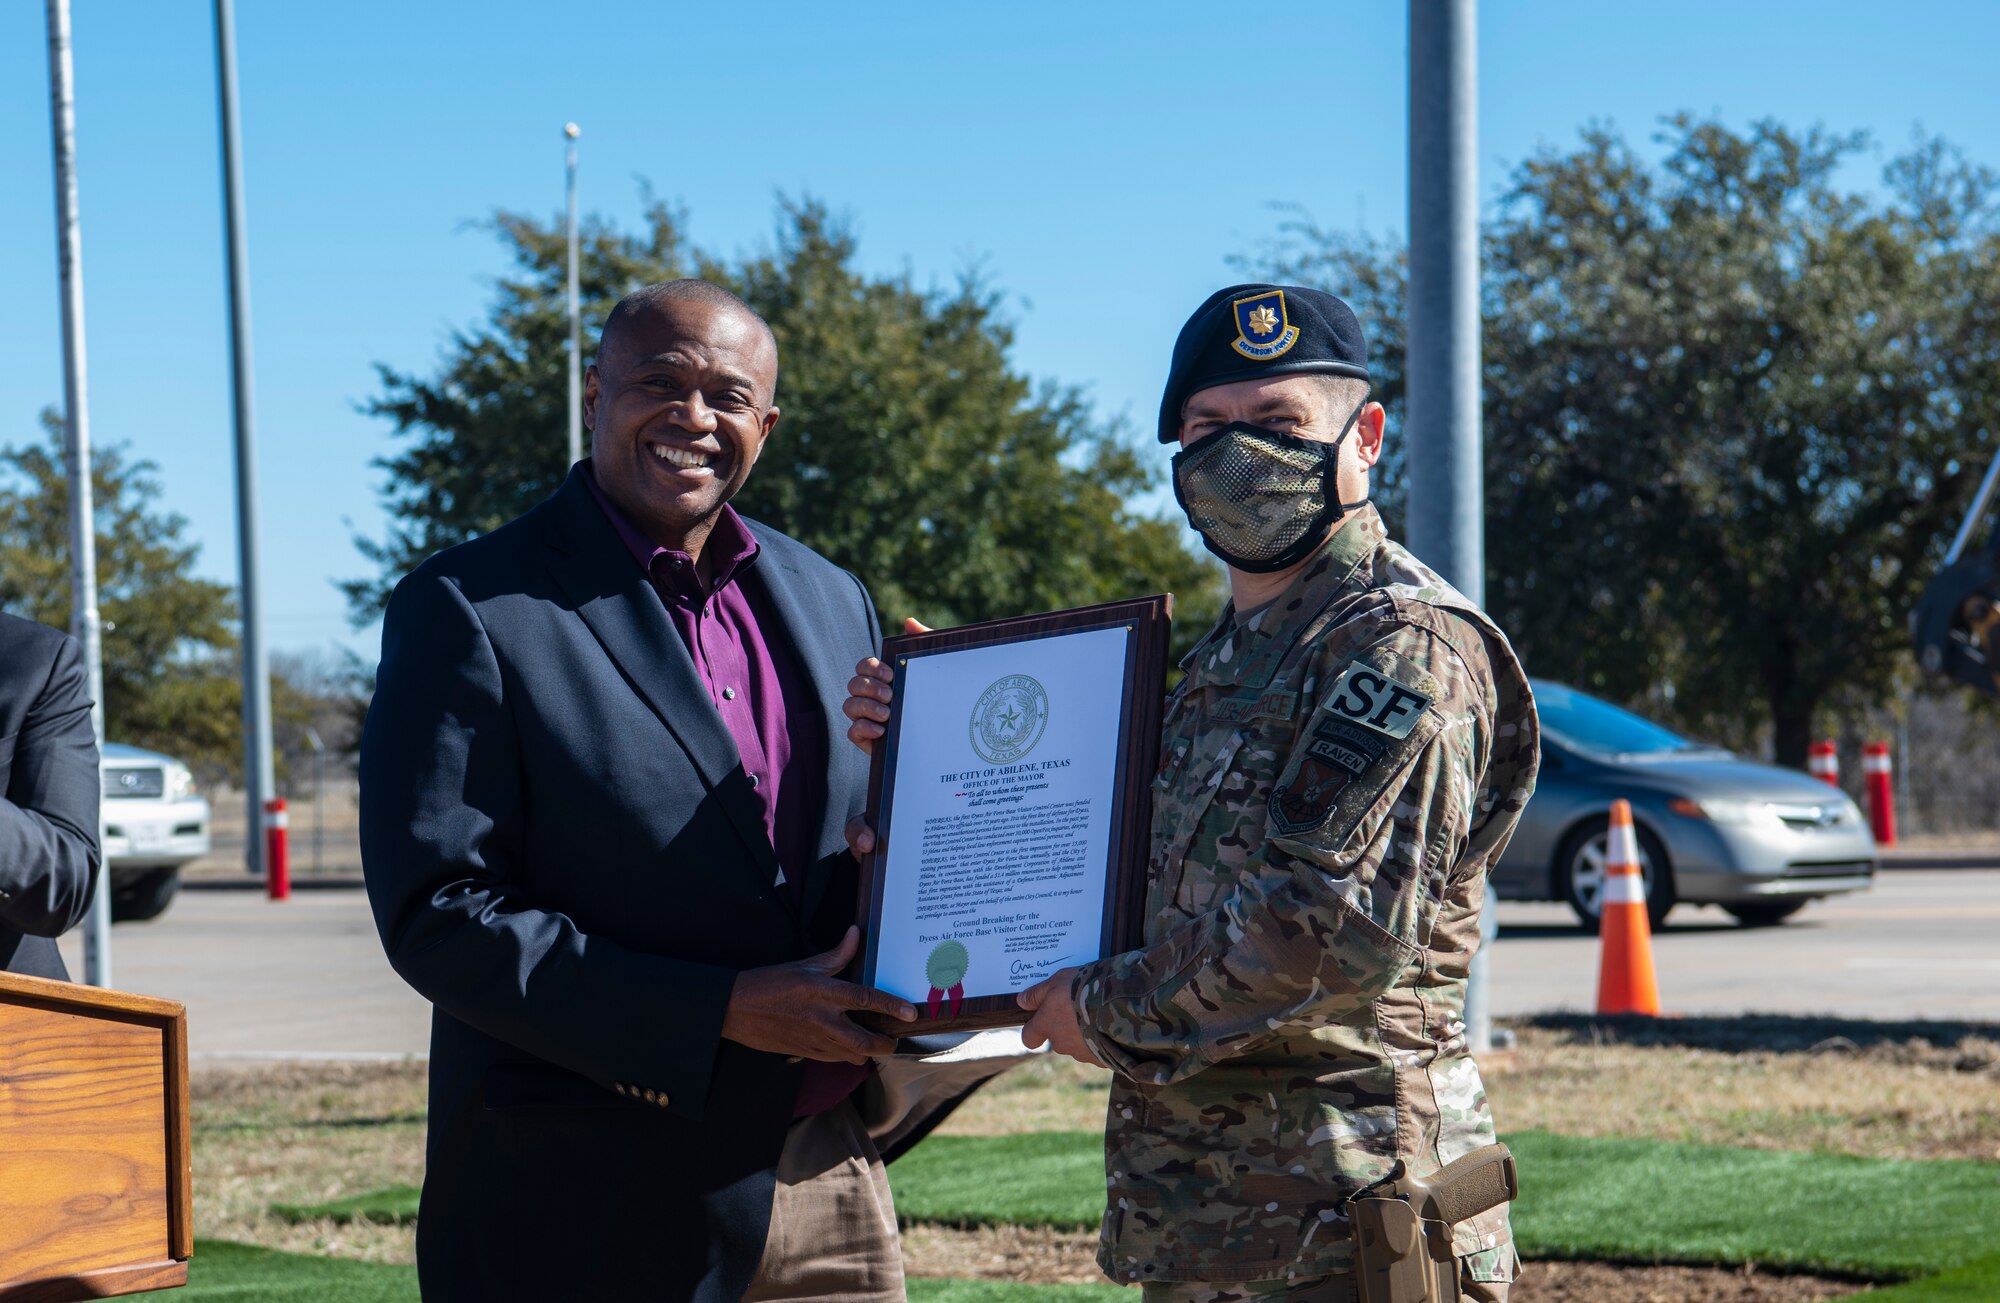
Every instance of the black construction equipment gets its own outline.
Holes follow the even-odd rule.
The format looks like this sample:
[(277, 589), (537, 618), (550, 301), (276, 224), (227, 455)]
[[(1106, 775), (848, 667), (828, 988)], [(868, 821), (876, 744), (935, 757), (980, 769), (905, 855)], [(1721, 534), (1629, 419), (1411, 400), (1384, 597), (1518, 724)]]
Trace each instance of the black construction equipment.
[(1912, 632), (1920, 665), (1929, 674), (1953, 678), (1990, 696), (2000, 697), (2000, 530), (1990, 531), (1981, 549), (1969, 552), (1968, 545), (1986, 522), (2000, 484), (2000, 456), (1996, 458), (1984, 478), (1966, 518), (1948, 551), (1945, 566), (1925, 589), (1912, 616)]

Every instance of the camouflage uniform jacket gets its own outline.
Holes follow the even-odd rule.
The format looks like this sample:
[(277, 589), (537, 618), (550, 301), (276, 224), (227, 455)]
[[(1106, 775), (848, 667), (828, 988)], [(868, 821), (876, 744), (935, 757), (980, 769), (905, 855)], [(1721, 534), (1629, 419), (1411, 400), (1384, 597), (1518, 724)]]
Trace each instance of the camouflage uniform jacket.
[[(1463, 999), (1486, 883), (1534, 786), (1540, 738), (1529, 685), (1505, 637), (1483, 613), (1392, 541), (1371, 506), (1348, 521), (1278, 600), (1239, 623), (1229, 612), (1183, 662), (1188, 674), (1168, 704), (1154, 802), (1144, 947), (1082, 968), (1075, 990), (1084, 1037), (1115, 1073), (1106, 1132), (1108, 1199), (1098, 1260), (1114, 1280), (1236, 1282), (1336, 1274), (1351, 1264), (1344, 1198), (1402, 1161), (1424, 1174), (1495, 1138), (1481, 1079), (1466, 1049)], [(1514, 1257), (1505, 1207), (1459, 1226), (1457, 1245), (1477, 1279), (1511, 1280)]]

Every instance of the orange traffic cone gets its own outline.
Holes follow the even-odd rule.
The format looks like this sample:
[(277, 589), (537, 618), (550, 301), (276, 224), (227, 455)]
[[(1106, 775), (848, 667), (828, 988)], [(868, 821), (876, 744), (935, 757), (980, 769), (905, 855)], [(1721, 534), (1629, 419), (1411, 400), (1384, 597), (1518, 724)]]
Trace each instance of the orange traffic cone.
[(1637, 846), (1629, 803), (1623, 799), (1612, 802), (1604, 882), (1600, 893), (1601, 955), (1597, 1005), (1598, 1015), (1635, 1014), (1659, 1016), (1661, 1011), (1650, 940), (1645, 884), (1638, 861)]

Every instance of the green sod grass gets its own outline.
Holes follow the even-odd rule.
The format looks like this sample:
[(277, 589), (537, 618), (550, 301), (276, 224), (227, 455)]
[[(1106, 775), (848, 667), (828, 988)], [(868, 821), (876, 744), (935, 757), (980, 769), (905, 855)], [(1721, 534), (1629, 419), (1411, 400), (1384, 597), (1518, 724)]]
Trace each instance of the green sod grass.
[(1138, 1292), (1111, 1285), (1035, 1285), (1004, 1282), (912, 1278), (907, 1283), (907, 1296), (911, 1303), (1132, 1303)]
[[(172, 1296), (193, 1303), (228, 1300), (262, 1303), (410, 1303), (418, 1297), (414, 1268), (298, 1255), (225, 1242), (200, 1241), (190, 1265), (190, 1285)], [(908, 1292), (911, 1303), (1115, 1303), (1132, 1298), (1131, 1292), (1109, 1285), (1025, 1285), (999, 1282), (911, 1279)], [(2000, 1258), (1994, 1256), (1929, 1279), (1874, 1290), (1858, 1297), (1878, 1303), (1987, 1303), (2000, 1295)]]
[[(1589, 1139), (1530, 1132), (1509, 1137), (1523, 1173), (1524, 1193), (1513, 1214), (1520, 1249), (1527, 1257), (1731, 1265), (1748, 1262), (1781, 1269), (1820, 1271), (1886, 1281), (1948, 1273), (1884, 1297), (1899, 1300), (2000, 1297), (1993, 1227), (2000, 1226), (2000, 1163), (1875, 1160), (1836, 1155), (1637, 1140)], [(1103, 1196), (1101, 1136), (1091, 1132), (1050, 1132), (994, 1137), (932, 1137), (894, 1165), (892, 1178), (898, 1210), (908, 1220), (957, 1225), (1020, 1225), (1087, 1229), (1098, 1222)], [(404, 1188), (280, 1212), (293, 1218), (402, 1220), (415, 1215), (416, 1192)], [(970, 1303), (982, 1295), (935, 1295), (949, 1303)]]
[(282, 1220), (295, 1223), (325, 1218), (343, 1226), (356, 1221), (388, 1225), (414, 1223), (417, 1214), (420, 1192), (417, 1187), (398, 1186), (320, 1204), (308, 1205), (278, 1204), (272, 1206), (272, 1214)]
[(1866, 1303), (1989, 1303), (2000, 1296), (2000, 1257), (1990, 1257), (1940, 1275), (1869, 1291), (1853, 1297)]
[(1837, 1155), (1628, 1140), (1594, 1140), (1530, 1132), (1509, 1138), (1519, 1160), (1524, 1188), (1513, 1219), (1518, 1241), (1526, 1257), (1730, 1264), (1744, 1262), (1887, 1279), (1919, 1276), (1967, 1265), (1994, 1252), (1994, 1228), (2000, 1225), (2000, 1164), (1948, 1161), (1871, 1160)]
[[(413, 1303), (419, 1297), (414, 1266), (367, 1263), (280, 1252), (227, 1242), (200, 1241), (191, 1262), (189, 1286), (169, 1297), (189, 1303), (230, 1300), (260, 1303)], [(1040, 1286), (993, 1282), (924, 1279), (908, 1282), (911, 1303), (1113, 1303), (1131, 1300), (1132, 1293), (1109, 1285)]]
[[(1734, 1264), (1750, 1261), (1774, 1267), (1896, 1280), (1959, 1267), (1993, 1253), (1993, 1228), (2000, 1225), (2000, 1164), (1871, 1160), (1834, 1155), (1635, 1140), (1584, 1139), (1530, 1132), (1508, 1138), (1520, 1162), (1525, 1192), (1515, 1207), (1514, 1226), (1521, 1251), (1530, 1258), (1580, 1258), (1612, 1261)], [(1101, 1139), (1092, 1132), (991, 1137), (934, 1137), (896, 1164), (892, 1176), (898, 1210), (906, 1219), (954, 1224), (1015, 1224), (1075, 1227), (1095, 1224), (1102, 1200)]]
[(179, 1303), (203, 1303), (208, 1300), (243, 1300), (247, 1303), (415, 1303), (419, 1296), (414, 1266), (370, 1263), (286, 1253), (239, 1244), (206, 1240), (197, 1242), (186, 1288), (161, 1296)]
[(964, 1226), (1017, 1224), (1068, 1229), (1095, 1229), (1104, 1210), (1106, 1181), (1102, 1135), (1095, 1132), (1039, 1132), (990, 1137), (932, 1136), (893, 1163), (890, 1180), (898, 1214), (906, 1220)]

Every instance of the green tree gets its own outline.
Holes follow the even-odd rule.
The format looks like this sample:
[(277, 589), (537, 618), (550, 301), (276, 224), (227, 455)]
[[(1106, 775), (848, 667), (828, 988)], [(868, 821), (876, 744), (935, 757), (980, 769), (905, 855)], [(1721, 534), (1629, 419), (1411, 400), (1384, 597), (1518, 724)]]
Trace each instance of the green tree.
[(1340, 296), (1354, 309), (1367, 339), (1372, 400), (1384, 405), (1390, 434), (1370, 478), (1370, 497), (1393, 535), (1401, 538), (1405, 522), (1409, 442), (1404, 421), (1406, 390), (1404, 373), (1408, 262), (1402, 247), (1383, 240), (1320, 226), (1292, 204), (1275, 206), (1288, 216), (1280, 223), (1278, 236), (1256, 255), (1238, 255), (1229, 260), (1244, 276), (1264, 281), (1321, 287)]
[(312, 736), (317, 735), (323, 775), (336, 780), (355, 775), (360, 737), (373, 690), (373, 665), (346, 648), (271, 653), (273, 700), (273, 743), (281, 791), (288, 799), (309, 796), (315, 756)]
[[(785, 204), (771, 251), (726, 263), (685, 246), (675, 214), (654, 203), (636, 236), (595, 220), (585, 227), (581, 274), (590, 353), (597, 325), (621, 295), (648, 282), (694, 274), (730, 287), (768, 319), (780, 343), (779, 427), (736, 505), (861, 575), (892, 628), (908, 613), (938, 626), (1170, 590), (1176, 594), (1183, 645), (1220, 609), (1220, 570), (1182, 545), (1179, 526), (1126, 505), (1159, 482), (1159, 458), (1137, 451), (1121, 430), (1098, 422), (1077, 390), (1031, 382), (1008, 365), (1012, 334), (996, 293), (972, 276), (941, 292), (918, 289), (908, 277), (872, 278), (855, 267), (855, 239), (817, 203)], [(566, 396), (563, 229), (502, 212), (492, 223), (514, 260), (486, 323), (453, 336), (440, 369), (428, 378), (381, 368), (383, 390), (368, 409), (394, 422), (405, 443), (382, 461), (391, 526), (386, 539), (358, 541), (377, 574), (346, 585), (356, 619), (376, 615), (394, 581), (432, 552), (494, 528), (549, 495), (561, 480)]]
[[(1779, 760), (1802, 765), (1809, 740), (1831, 712), (1883, 703), (1907, 669), (1906, 618), (2000, 437), (2000, 238), (1993, 225), (1995, 177), (1934, 140), (1890, 162), (1879, 196), (1844, 189), (1838, 175), (1866, 139), (1759, 123), (1742, 132), (1684, 115), (1666, 123), (1652, 163), (1611, 130), (1591, 128), (1570, 151), (1547, 150), (1521, 165), (1484, 242), (1484, 408), (1489, 603), (1536, 672), (1653, 709), (1696, 731), (1741, 744), (1767, 727)], [(1393, 254), (1295, 224), (1264, 261), (1341, 288), (1351, 277), (1387, 287), (1377, 320), (1401, 321), (1400, 270)], [(1383, 364), (1400, 385), (1400, 344), (1391, 337)]]
[[(240, 772), (240, 688), (232, 665), (237, 644), (231, 589), (193, 575), (199, 546), (184, 539), (185, 519), (158, 507), (161, 490), (153, 462), (132, 459), (115, 443), (95, 447), (92, 467), (106, 724), (110, 739), (168, 752), (214, 775)], [(0, 449), (0, 608), (65, 629), (70, 623), (68, 488), (60, 417), (47, 411), (43, 442)]]

